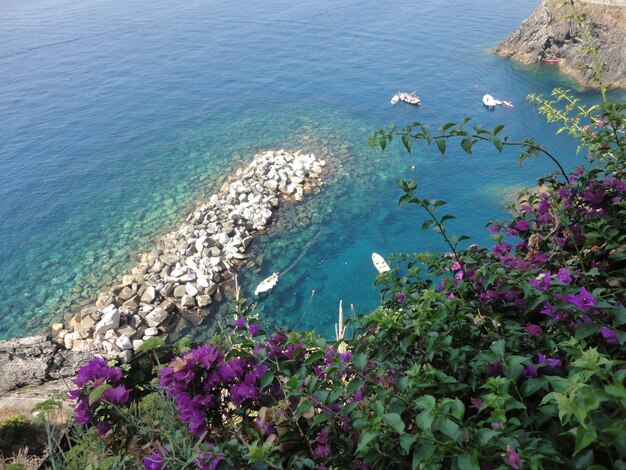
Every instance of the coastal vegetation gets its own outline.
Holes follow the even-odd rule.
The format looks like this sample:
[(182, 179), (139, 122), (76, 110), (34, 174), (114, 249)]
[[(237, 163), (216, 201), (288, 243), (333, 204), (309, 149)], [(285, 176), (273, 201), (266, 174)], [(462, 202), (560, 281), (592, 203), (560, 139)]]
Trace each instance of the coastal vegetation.
[[(63, 404), (56, 396), (35, 409), (47, 430), (49, 453), (47, 467), (62, 469), (144, 468), (148, 469), (309, 468), (447, 468), (460, 469), (513, 468), (626, 468), (625, 408), (626, 278), (626, 104), (608, 101), (601, 83), (602, 103), (588, 108), (566, 91), (557, 88), (551, 97), (529, 96), (539, 113), (575, 138), (589, 163), (567, 173), (556, 150), (542, 147), (530, 140), (516, 142), (504, 136), (503, 125), (488, 130), (467, 120), (445, 124), (435, 131), (420, 122), (401, 129), (382, 129), (371, 135), (370, 144), (384, 151), (398, 140), (409, 153), (423, 142), (445, 155), (456, 142), (469, 156), (477, 145), (491, 144), (497, 152), (518, 147), (522, 163), (530, 157), (549, 158), (555, 171), (538, 179), (538, 186), (520, 193), (508, 219), (487, 224), (494, 244), (480, 247), (465, 235), (454, 235), (446, 223), (455, 216), (442, 212), (446, 202), (422, 198), (413, 180), (399, 181), (401, 210), (416, 208), (426, 216), (421, 228), (438, 232), (449, 248), (443, 253), (397, 254), (392, 263), (393, 269), (375, 278), (381, 293), (380, 306), (369, 315), (348, 321), (348, 336), (339, 322), (336, 342), (307, 331), (265, 329), (254, 307), (235, 286), (236, 298), (220, 331), (207, 344), (192, 344), (185, 338), (170, 346), (155, 336), (137, 345), (135, 357), (126, 363), (95, 357), (73, 379), (74, 423), (58, 426), (53, 416)], [(31, 425), (18, 416), (0, 425), (0, 442), (11, 443)]]
[(51, 446), (49, 462), (53, 468), (187, 468), (210, 469), (243, 468), (420, 468), (427, 469), (534, 468), (626, 469), (626, 361), (626, 301), (626, 104), (607, 101), (587, 108), (564, 90), (555, 90), (552, 97), (530, 96), (541, 114), (577, 139), (589, 163), (568, 174), (555, 153), (529, 140), (514, 142), (503, 135), (503, 125), (488, 130), (470, 122), (447, 123), (434, 132), (419, 122), (402, 129), (391, 128), (373, 133), (370, 143), (384, 150), (398, 139), (409, 152), (422, 141), (444, 154), (455, 141), (470, 155), (474, 146), (490, 142), (498, 153), (509, 147), (520, 147), (520, 162), (531, 157), (547, 157), (555, 163), (554, 172), (538, 179), (538, 187), (522, 192), (511, 208), (511, 218), (488, 224), (494, 243), (486, 248), (471, 243), (465, 235), (452, 236), (445, 223), (455, 217), (441, 212), (446, 202), (420, 198), (415, 181), (400, 181), (400, 206), (417, 207), (426, 215), (422, 228), (439, 231), (449, 248), (448, 252), (396, 256), (392, 270), (376, 277), (381, 290), (380, 306), (371, 314), (349, 322), (351, 337), (331, 342), (309, 331), (264, 331), (251, 303), (237, 294), (227, 325), (208, 343), (194, 346), (183, 340), (167, 348), (158, 340), (144, 342), (136, 359), (124, 366), (95, 357), (78, 372), (71, 395), (76, 402), (74, 425)]

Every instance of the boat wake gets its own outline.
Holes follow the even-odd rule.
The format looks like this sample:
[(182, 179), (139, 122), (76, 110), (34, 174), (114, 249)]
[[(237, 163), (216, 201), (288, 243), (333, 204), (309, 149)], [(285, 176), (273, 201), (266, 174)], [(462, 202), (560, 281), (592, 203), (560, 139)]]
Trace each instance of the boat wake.
[(293, 268), (297, 265), (297, 264), (304, 256), (319, 237), (322, 231), (320, 230), (308, 241), (303, 250), (298, 256), (286, 269), (281, 272), (281, 276), (283, 276)]

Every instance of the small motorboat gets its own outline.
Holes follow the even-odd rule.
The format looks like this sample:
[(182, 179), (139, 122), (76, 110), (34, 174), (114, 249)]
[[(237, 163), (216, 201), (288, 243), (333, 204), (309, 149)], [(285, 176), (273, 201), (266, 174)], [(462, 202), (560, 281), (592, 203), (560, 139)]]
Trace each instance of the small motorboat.
[(262, 281), (256, 288), (254, 293), (257, 297), (259, 294), (267, 292), (273, 289), (277, 282), (280, 273), (276, 272), (270, 276)]
[(543, 61), (545, 62), (543, 63), (556, 64), (560, 63), (560, 59), (556, 58), (545, 58)]
[(503, 104), (507, 107), (512, 108), (513, 106), (512, 102), (508, 101), (502, 100), (502, 104)]
[(372, 253), (372, 261), (375, 267), (378, 271), (378, 272), (382, 274), (382, 273), (387, 272), (391, 270), (389, 266), (385, 260), (382, 256), (376, 253)]
[(417, 105), (418, 105), (422, 102), (415, 92), (411, 93), (402, 92), (398, 92), (395, 96), (397, 96), (399, 100), (408, 104)]
[(489, 94), (485, 94), (482, 99), (484, 106), (485, 106), (489, 109), (494, 109), (497, 104), (495, 99), (490, 95)]
[(398, 103), (399, 99), (399, 98), (398, 94), (395, 94), (392, 98), (390, 102), (391, 102), (392, 105), (394, 105)]

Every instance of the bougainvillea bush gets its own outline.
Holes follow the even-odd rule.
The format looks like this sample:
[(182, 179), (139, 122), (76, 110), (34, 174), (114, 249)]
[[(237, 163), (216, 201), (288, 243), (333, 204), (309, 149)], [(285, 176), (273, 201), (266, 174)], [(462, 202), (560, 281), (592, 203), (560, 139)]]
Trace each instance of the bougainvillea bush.
[[(451, 250), (443, 254), (400, 255), (393, 270), (376, 278), (381, 288), (381, 307), (354, 323), (351, 339), (330, 343), (311, 332), (261, 331), (248, 302), (237, 300), (232, 323), (209, 343), (192, 348), (184, 345), (167, 357), (154, 355), (152, 375), (136, 365), (120, 367), (95, 358), (79, 372), (71, 395), (76, 401), (77, 439), (59, 461), (62, 468), (195, 468), (200, 469), (261, 468), (357, 469), (378, 468), (530, 469), (539, 468), (626, 468), (626, 328), (626, 153), (624, 105), (605, 102), (601, 107), (585, 108), (559, 89), (553, 101), (533, 97), (541, 111), (554, 121), (559, 105), (577, 113), (563, 128), (579, 139), (590, 163), (566, 175), (562, 168), (539, 180), (539, 186), (520, 195), (510, 220), (488, 224), (494, 239), (493, 247), (466, 246), (465, 237), (449, 237), (444, 223), (451, 217), (437, 215), (444, 202), (419, 199), (414, 181), (401, 182), (401, 205), (418, 205), (428, 217), (423, 227), (439, 230)], [(529, 141), (514, 143), (500, 137), (501, 127), (488, 131), (465, 123), (447, 125), (435, 133), (418, 123), (403, 130), (378, 131), (371, 140), (384, 149), (397, 134), (409, 151), (416, 139), (436, 144), (443, 154), (447, 141), (458, 138), (467, 153), (478, 141), (491, 141), (497, 149), (521, 144), (523, 158), (543, 153), (558, 164), (558, 159)]]

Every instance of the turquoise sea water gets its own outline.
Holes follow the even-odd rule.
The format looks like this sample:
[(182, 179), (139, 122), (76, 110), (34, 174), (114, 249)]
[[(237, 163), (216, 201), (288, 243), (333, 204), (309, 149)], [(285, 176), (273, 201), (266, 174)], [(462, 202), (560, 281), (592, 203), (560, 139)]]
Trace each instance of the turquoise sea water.
[[(423, 2), (401, 1), (385, 4), (371, 0), (314, 1), (172, 2), (42, 0), (38, 2), (6, 0), (0, 3), (0, 339), (39, 332), (93, 299), (103, 287), (113, 284), (134, 264), (136, 253), (150, 249), (158, 235), (177, 227), (196, 200), (214, 193), (226, 175), (258, 151), (270, 148), (301, 149), (325, 156), (334, 170), (321, 192), (279, 214), (273, 228), (252, 246), (259, 265), (242, 271), (241, 281), (247, 293), (268, 274), (294, 265), (260, 307), (264, 315), (280, 325), (299, 325), (331, 334), (339, 299), (359, 313), (372, 309), (378, 302), (370, 253), (413, 252), (444, 248), (436, 235), (419, 230), (423, 215), (410, 208), (397, 209), (397, 178), (416, 178), (424, 195), (448, 200), (448, 212), (462, 217), (451, 228), (485, 243), (484, 225), (489, 219), (504, 217), (503, 195), (553, 168), (548, 161), (533, 161), (520, 170), (513, 154), (498, 156), (488, 147), (477, 148), (471, 159), (454, 150), (443, 160), (432, 149), (420, 148), (410, 157), (396, 146), (381, 155), (365, 145), (370, 132), (389, 124), (403, 125), (416, 120), (436, 125), (468, 116), (489, 127), (503, 122), (512, 138), (531, 137), (555, 151), (569, 168), (583, 160), (574, 155), (575, 143), (554, 133), (523, 99), (529, 92), (548, 93), (554, 86), (576, 87), (549, 66), (523, 67), (490, 55), (488, 48), (507, 36), (539, 2), (483, 0), (469, 4), (460, 0)], [(424, 103), (419, 108), (388, 103), (396, 90), (417, 91)], [(486, 93), (515, 102), (515, 108), (489, 112), (481, 106), (481, 96)], [(579, 92), (588, 103), (599, 99), (594, 92)]]

